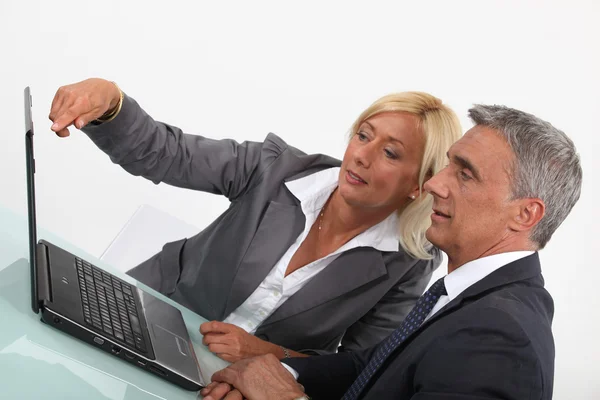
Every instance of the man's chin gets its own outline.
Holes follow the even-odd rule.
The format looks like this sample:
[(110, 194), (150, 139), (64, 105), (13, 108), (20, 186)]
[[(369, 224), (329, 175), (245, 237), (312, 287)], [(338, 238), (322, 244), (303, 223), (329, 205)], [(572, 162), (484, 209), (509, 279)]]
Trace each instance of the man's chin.
[(441, 249), (442, 249), (443, 243), (439, 230), (435, 227), (434, 226), (430, 226), (426, 231), (425, 236), (428, 241), (435, 246)]

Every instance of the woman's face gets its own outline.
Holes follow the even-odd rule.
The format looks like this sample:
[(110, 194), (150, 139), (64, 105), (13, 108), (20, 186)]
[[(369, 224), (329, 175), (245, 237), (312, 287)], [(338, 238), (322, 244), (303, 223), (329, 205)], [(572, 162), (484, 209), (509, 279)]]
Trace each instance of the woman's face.
[(424, 135), (418, 128), (419, 118), (406, 112), (386, 112), (377, 115), (363, 122), (348, 144), (341, 166), (338, 190), (343, 199), (351, 206), (372, 209), (379, 209), (390, 213), (409, 201), (410, 196), (419, 194), (418, 175), (425, 145)]

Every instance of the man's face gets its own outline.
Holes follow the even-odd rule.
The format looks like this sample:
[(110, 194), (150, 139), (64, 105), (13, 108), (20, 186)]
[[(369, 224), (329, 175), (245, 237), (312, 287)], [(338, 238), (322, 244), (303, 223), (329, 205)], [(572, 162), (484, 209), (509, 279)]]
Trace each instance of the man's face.
[(455, 268), (467, 262), (493, 253), (502, 247), (504, 241), (512, 234), (508, 224), (510, 219), (514, 218), (515, 208), (511, 199), (510, 176), (514, 154), (505, 139), (492, 129), (487, 127), (478, 125), (469, 130), (464, 136), (451, 147), (448, 153), (449, 165), (424, 184), (425, 190), (432, 194), (434, 201), (431, 227), (427, 230), (426, 235), (429, 241), (447, 253)]

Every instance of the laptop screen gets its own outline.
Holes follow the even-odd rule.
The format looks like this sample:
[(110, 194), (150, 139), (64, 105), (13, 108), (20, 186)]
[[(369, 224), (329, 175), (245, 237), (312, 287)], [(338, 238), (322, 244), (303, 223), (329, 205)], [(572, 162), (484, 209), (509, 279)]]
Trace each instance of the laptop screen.
[(30, 268), (31, 290), (31, 305), (34, 312), (38, 314), (40, 306), (37, 287), (37, 253), (36, 249), (37, 237), (36, 221), (34, 176), (35, 172), (35, 163), (33, 149), (33, 139), (34, 131), (32, 117), (32, 98), (29, 87), (24, 88), (24, 104), (25, 126), (26, 163), (27, 185), (28, 217), (29, 241)]

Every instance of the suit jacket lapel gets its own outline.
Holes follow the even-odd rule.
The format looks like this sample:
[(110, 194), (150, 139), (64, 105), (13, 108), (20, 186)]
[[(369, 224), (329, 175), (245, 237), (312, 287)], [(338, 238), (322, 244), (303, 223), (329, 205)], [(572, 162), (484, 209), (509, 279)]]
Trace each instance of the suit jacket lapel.
[(299, 313), (310, 309), (349, 292), (378, 278), (387, 274), (387, 269), (380, 252), (371, 248), (356, 248), (342, 254), (311, 280), (301, 289), (292, 296), (280, 307), (262, 324), (261, 328)]
[[(280, 259), (303, 231), (306, 221), (300, 202), (284, 184), (275, 199), (270, 202), (250, 244), (237, 270), (233, 280), (227, 302), (220, 319), (225, 318), (245, 301), (256, 289)], [(323, 166), (314, 166), (310, 168), (306, 168), (301, 172), (284, 180), (284, 182), (293, 181), (322, 170)]]
[(543, 286), (543, 279), (541, 276), (541, 268), (537, 252), (529, 256), (517, 260), (498, 269), (466, 289), (454, 299), (441, 309), (404, 340), (402, 344), (396, 350), (403, 348), (405, 344), (409, 342), (411, 337), (418, 334), (434, 322), (462, 306), (464, 302), (474, 298), (483, 296), (488, 292), (497, 290), (502, 287), (516, 282), (539, 278), (541, 286)]
[(305, 217), (299, 204), (294, 205), (280, 203), (273, 201), (269, 205), (238, 269), (233, 281), (230, 294), (222, 318), (226, 317), (244, 302), (255, 290), (269, 273), (277, 262), (294, 242), (304, 229)]

